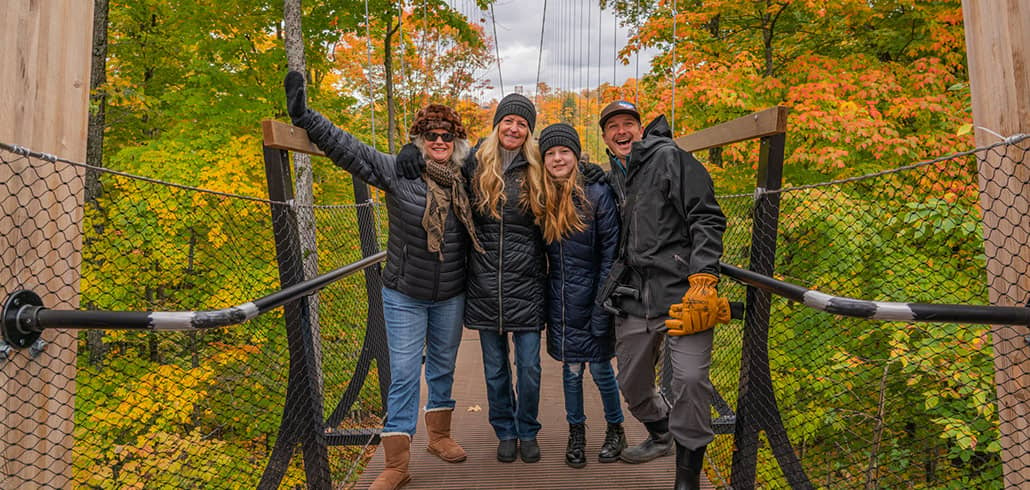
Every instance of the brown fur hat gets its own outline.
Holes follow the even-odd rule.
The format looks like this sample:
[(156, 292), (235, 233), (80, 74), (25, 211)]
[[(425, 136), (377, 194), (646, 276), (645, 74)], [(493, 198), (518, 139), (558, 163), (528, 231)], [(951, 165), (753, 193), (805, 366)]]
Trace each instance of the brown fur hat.
[(440, 104), (430, 104), (418, 112), (409, 132), (409, 138), (413, 138), (430, 130), (439, 129), (443, 129), (454, 134), (456, 138), (467, 139), (466, 132), (461, 122), (460, 116), (450, 107)]

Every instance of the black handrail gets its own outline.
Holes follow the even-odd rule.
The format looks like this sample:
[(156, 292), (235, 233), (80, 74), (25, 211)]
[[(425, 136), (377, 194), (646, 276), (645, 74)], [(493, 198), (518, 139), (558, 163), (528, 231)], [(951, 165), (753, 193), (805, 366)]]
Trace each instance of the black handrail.
[(239, 324), (268, 311), (311, 294), (344, 277), (363, 270), (372, 265), (384, 261), (387, 254), (383, 251), (308, 280), (296, 284), (250, 302), (218, 310), (196, 311), (146, 311), (142, 312), (120, 311), (54, 310), (43, 307), (41, 298), (31, 291), (21, 290), (10, 295), (5, 302), (0, 317), (4, 339), (12, 346), (19, 349), (30, 346), (45, 329), (59, 328), (72, 329), (168, 330), (175, 331), (207, 329)]
[(887, 302), (856, 299), (831, 295), (783, 281), (724, 263), (720, 263), (722, 273), (740, 282), (787, 298), (813, 308), (830, 313), (853, 317), (893, 321), (945, 322), (1005, 325), (1030, 325), (1030, 308), (1024, 307)]

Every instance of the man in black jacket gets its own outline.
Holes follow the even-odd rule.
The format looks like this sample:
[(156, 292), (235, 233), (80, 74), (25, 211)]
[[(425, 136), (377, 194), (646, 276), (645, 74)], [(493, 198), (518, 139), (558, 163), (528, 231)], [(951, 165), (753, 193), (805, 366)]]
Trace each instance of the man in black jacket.
[[(714, 323), (728, 319), (728, 311), (705, 309), (720, 302), (716, 294), (725, 218), (715, 198), (711, 176), (692, 155), (676, 146), (664, 116), (659, 116), (643, 129), (637, 107), (628, 101), (614, 101), (604, 108), (599, 119), (611, 164), (608, 179), (619, 198), (623, 222), (619, 259), (609, 278), (612, 284), (601, 293), (617, 292), (609, 297), (611, 304), (623, 313), (616, 320), (616, 350), (619, 386), (633, 415), (647, 426), (649, 437), (642, 443), (623, 451), (621, 458), (628, 463), (641, 463), (676, 452), (677, 489), (698, 488), (705, 447), (713, 438), (710, 411), (714, 390), (709, 377)], [(672, 410), (655, 388), (655, 371), (662, 342), (666, 342), (666, 349), (672, 365)], [(676, 308), (677, 319), (670, 320), (669, 309), (683, 298), (683, 305)], [(679, 315), (693, 304), (700, 305), (700, 310)]]

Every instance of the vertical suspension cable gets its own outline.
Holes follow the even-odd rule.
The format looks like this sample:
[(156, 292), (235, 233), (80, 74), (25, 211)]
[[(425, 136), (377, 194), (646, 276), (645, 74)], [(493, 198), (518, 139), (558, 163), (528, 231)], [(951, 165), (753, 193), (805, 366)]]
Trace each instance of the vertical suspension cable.
[(673, 22), (672, 41), (671, 86), (671, 107), (670, 112), (671, 132), (675, 137), (676, 119), (675, 114), (676, 104), (677, 58), (676, 48), (678, 44), (677, 37), (677, 25), (678, 15), (677, 0), (673, 0)]
[(375, 137), (376, 137), (376, 123), (375, 112), (374, 95), (372, 79), (372, 45), (370, 33), (370, 18), (369, 13), (368, 0), (364, 0), (366, 32), (366, 39), (368, 63), (366, 69), (369, 88), (369, 94), (371, 114), (371, 140), (373, 149), (377, 148)]
[(538, 62), (536, 80), (534, 87), (535, 101), (535, 105), (539, 107), (540, 103), (539, 96), (541, 65), (544, 42), (547, 8), (547, 0), (544, 0), (542, 16), (540, 39), (540, 45), (538, 53)]
[(499, 39), (497, 35), (494, 8), (493, 2), (490, 5), (491, 21), (493, 28), (496, 62), (501, 90), (501, 95), (502, 97), (507, 94), (504, 88), (503, 75), (501, 67), (501, 58), (499, 54)]

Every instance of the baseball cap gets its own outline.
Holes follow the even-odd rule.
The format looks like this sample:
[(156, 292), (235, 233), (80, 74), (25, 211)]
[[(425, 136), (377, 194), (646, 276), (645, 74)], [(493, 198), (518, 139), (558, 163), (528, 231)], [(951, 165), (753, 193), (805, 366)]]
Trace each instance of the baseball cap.
[(639, 122), (641, 121), (639, 112), (634, 104), (628, 101), (622, 100), (616, 100), (604, 107), (600, 114), (599, 125), (603, 129), (607, 121), (612, 117), (619, 114), (627, 114), (631, 115)]

